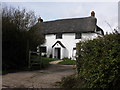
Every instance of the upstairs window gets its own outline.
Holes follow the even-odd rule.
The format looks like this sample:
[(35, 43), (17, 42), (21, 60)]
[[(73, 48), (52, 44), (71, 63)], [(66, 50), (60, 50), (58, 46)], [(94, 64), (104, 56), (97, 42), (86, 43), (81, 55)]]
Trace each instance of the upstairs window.
[(60, 33), (58, 34), (56, 34), (56, 39), (62, 39), (62, 34)]
[(80, 33), (75, 33), (75, 39), (81, 39), (82, 38), (82, 34)]

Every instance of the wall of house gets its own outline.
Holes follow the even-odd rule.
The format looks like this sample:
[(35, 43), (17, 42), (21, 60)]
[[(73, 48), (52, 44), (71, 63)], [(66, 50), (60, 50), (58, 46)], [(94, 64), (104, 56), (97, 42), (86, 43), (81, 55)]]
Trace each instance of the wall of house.
[[(74, 59), (75, 53), (76, 52), (72, 49), (76, 47), (76, 43), (79, 43), (77, 42), (82, 41), (95, 38), (97, 37), (97, 34), (93, 33), (82, 33), (82, 39), (75, 39), (75, 33), (65, 33), (62, 35), (62, 39), (56, 39), (56, 35), (54, 34), (49, 34), (44, 37), (46, 37), (46, 41), (45, 44), (42, 45), (47, 47), (47, 57), (51, 56), (50, 55), (50, 54), (54, 54), (53, 48), (51, 47), (58, 41), (59, 41), (67, 48), (63, 48), (59, 46), (61, 49), (61, 54), (62, 52), (61, 56), (61, 59), (65, 57), (67, 57), (73, 59)], [(54, 55), (53, 55), (53, 59), (54, 57)]]

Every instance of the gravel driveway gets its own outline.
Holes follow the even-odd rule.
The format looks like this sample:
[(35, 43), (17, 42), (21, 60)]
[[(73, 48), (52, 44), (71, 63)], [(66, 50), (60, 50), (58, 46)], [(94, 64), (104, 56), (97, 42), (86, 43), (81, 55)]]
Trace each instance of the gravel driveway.
[(30, 71), (20, 72), (14, 73), (10, 73), (2, 76), (2, 87), (5, 88), (57, 88), (60, 86), (56, 85), (56, 82), (60, 82), (62, 78), (63, 77), (74, 74), (75, 73), (75, 69), (73, 69), (73, 65), (59, 65), (55, 63), (54, 65), (54, 63), (50, 65), (50, 67), (44, 70)]

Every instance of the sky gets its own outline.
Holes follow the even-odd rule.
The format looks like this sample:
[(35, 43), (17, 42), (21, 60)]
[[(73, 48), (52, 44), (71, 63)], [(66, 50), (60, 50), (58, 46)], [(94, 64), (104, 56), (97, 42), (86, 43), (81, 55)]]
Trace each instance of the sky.
[(97, 25), (103, 29), (105, 33), (108, 32), (108, 33), (113, 32), (116, 27), (117, 29), (118, 23), (118, 3), (117, 1), (115, 2), (110, 1), (106, 2), (53, 2), (55, 1), (50, 2), (46, 1), (46, 2), (35, 1), (30, 2), (30, 0), (29, 1), (28, 3), (27, 0), (23, 0), (25, 1), (23, 2), (16, 1), (6, 0), (2, 3), (3, 7), (5, 5), (14, 7), (18, 7), (27, 9), (28, 11), (30, 10), (34, 11), (36, 16), (38, 17), (41, 16), (44, 22), (45, 21), (50, 21), (59, 19), (74, 18), (79, 18), (86, 17), (90, 16), (91, 11), (95, 11), (95, 16), (97, 19)]

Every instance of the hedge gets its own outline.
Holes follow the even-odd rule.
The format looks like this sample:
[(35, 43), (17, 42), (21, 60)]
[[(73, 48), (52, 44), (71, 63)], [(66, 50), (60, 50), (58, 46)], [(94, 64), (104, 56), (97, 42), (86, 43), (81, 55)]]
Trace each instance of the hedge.
[(112, 33), (114, 34), (105, 35), (104, 37), (100, 37), (96, 39), (92, 40), (84, 41), (86, 42), (81, 42), (77, 43), (77, 69), (80, 79), (82, 79), (83, 83), (83, 85), (77, 87), (84, 88), (120, 88), (120, 55), (120, 34), (118, 33)]

